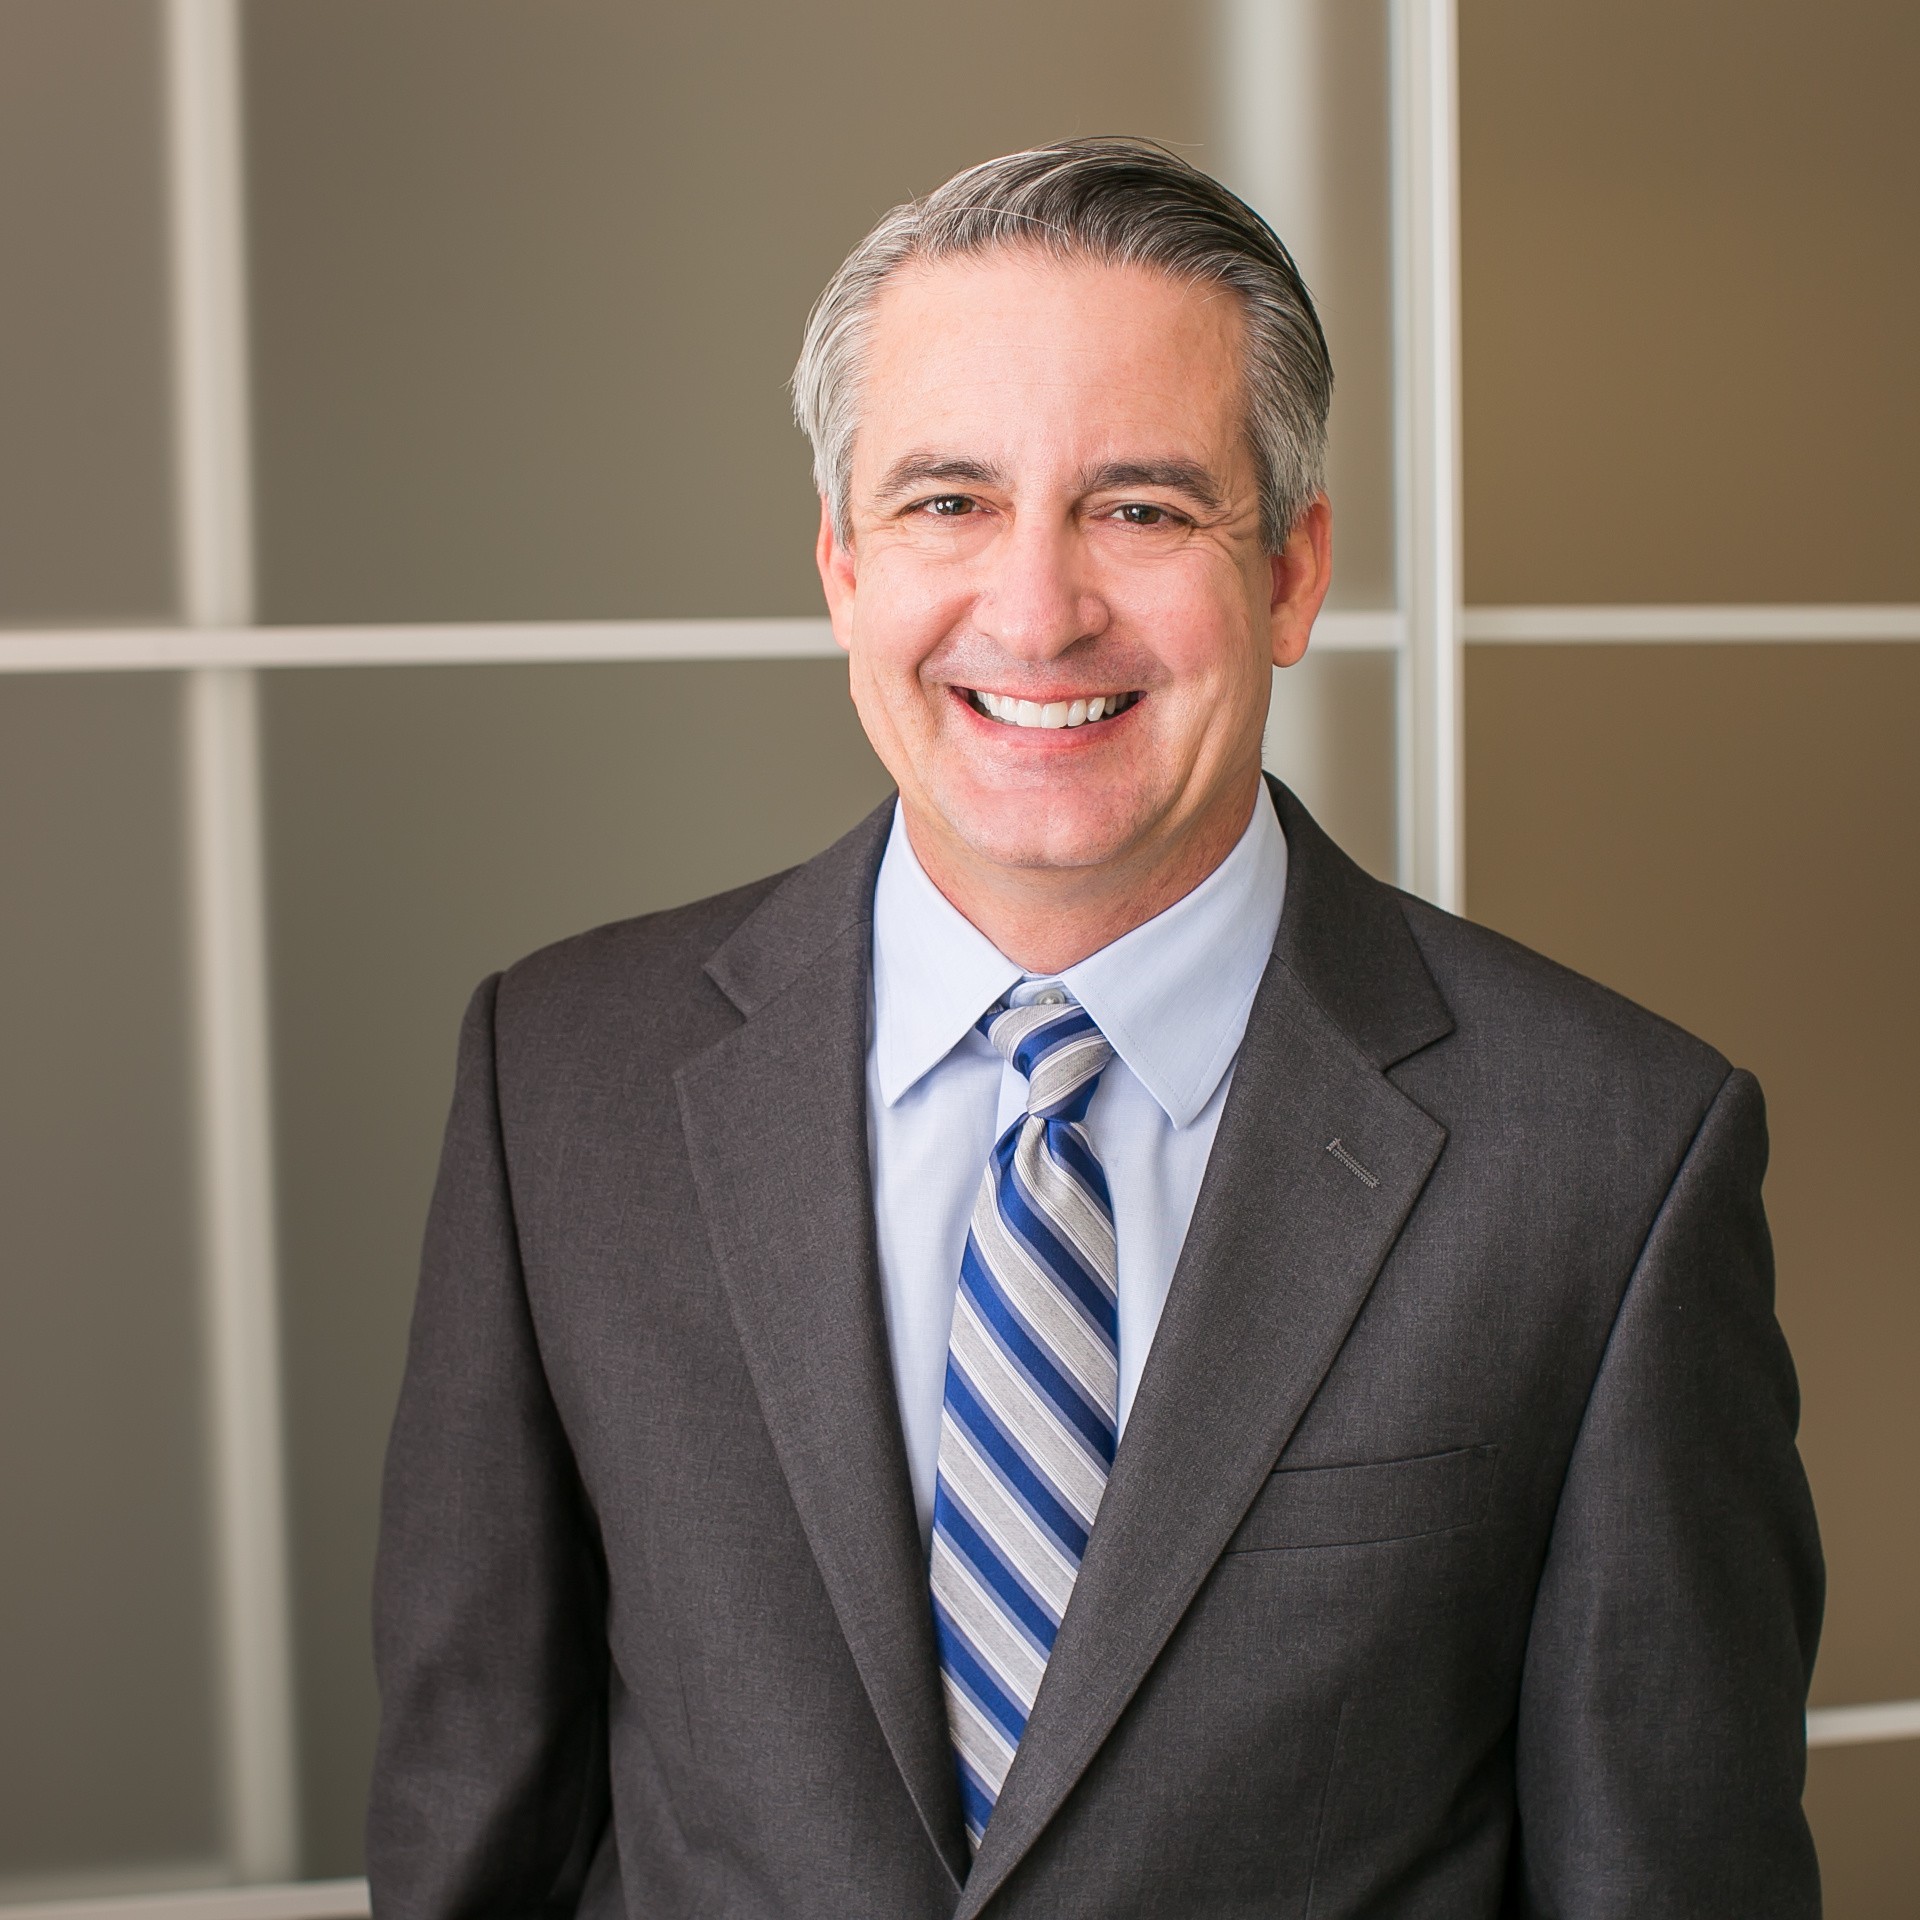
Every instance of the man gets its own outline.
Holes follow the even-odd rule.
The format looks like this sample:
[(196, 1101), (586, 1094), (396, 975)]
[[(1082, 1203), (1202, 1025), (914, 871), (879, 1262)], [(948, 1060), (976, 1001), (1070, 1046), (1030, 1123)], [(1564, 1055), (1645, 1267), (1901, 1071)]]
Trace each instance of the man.
[(1285, 250), (1237, 199), (1159, 148), (1088, 140), (990, 162), (882, 221), (821, 298), (795, 381), (823, 498), (819, 567), (860, 715), (900, 798), (809, 865), (738, 892), (564, 942), (483, 986), (470, 1012), (386, 1488), (377, 1631), (385, 1711), (369, 1837), (378, 1915), (852, 1916), (1813, 1916), (1819, 1893), (1802, 1814), (1803, 1705), (1822, 1588), (1759, 1197), (1766, 1142), (1757, 1087), (1704, 1045), (1535, 956), (1368, 879), (1259, 768), (1270, 669), (1299, 659), (1328, 584), (1330, 518), (1319, 475), (1330, 378), (1318, 323)]

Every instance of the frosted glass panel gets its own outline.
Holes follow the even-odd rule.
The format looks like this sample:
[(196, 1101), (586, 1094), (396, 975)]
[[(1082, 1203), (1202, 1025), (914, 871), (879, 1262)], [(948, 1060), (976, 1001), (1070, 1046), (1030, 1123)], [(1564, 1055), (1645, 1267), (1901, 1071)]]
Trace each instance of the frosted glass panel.
[(619, 0), (253, 0), (246, 15), (263, 610), (274, 621), (813, 614), (820, 603), (810, 557), (817, 511), (784, 391), (808, 306), (837, 262), (884, 208), (991, 154), (1078, 132), (1151, 134), (1231, 176), (1297, 240), (1309, 280), (1324, 298), (1338, 376), (1335, 420), (1342, 601), (1383, 605), (1392, 595), (1384, 8), (1375, 0), (1114, 0), (1094, 15), (1064, 1), (982, 0), (962, 13), (874, 0), (670, 6)]
[(1264, 749), (1265, 766), (1294, 789), (1322, 827), (1354, 858), (1376, 876), (1391, 881), (1395, 875), (1396, 825), (1395, 813), (1396, 657), (1388, 653), (1318, 651), (1311, 647), (1303, 660), (1290, 669), (1276, 670)]
[(1395, 604), (1390, 113), (1387, 8), (1377, 0), (1220, 0), (1215, 15), (1215, 85), (1210, 157), (1224, 179), (1262, 212), (1294, 252), (1326, 331), (1335, 372), (1328, 475), (1336, 522), (1334, 607), (1377, 608)]
[(0, 7), (0, 622), (18, 624), (165, 618), (171, 603), (166, 302), (157, 6), (150, 0), (6, 0)]
[[(983, 156), (1073, 133), (1145, 132), (1227, 176), (1277, 221), (1322, 303), (1336, 362), (1337, 605), (1391, 599), (1384, 8), (1374, 0), (1113, 0), (1096, 22), (1067, 0), (985, 0), (964, 16), (867, 0), (690, 7), (610, 0), (242, 0), (260, 611), (275, 622), (815, 614), (814, 500), (783, 390), (807, 306), (832, 267), (883, 208)], [(845, 697), (843, 667), (830, 661), (769, 665), (289, 672), (262, 681), (276, 1133), (293, 1534), (304, 1869), (354, 1872), (373, 1710), (365, 1624), (376, 1487), (461, 1004), (481, 973), (582, 925), (707, 893), (815, 852), (886, 791)], [(138, 675), (0, 680), (1, 1206), (10, 1224), (0, 1340), (0, 1896), (193, 1883), (223, 1877), (194, 1210), (178, 682)], [(173, 613), (160, 0), (0, 0), (0, 624), (158, 621)], [(1392, 662), (1319, 654), (1284, 678), (1269, 743), (1275, 764), (1368, 865), (1392, 868)]]
[(0, 1897), (206, 1872), (218, 1845), (195, 1272), (179, 826), (178, 699), (169, 676), (0, 678), (0, 1088), (0, 1600)]
[(379, 1460), (397, 1384), (425, 1209), (450, 1089), (455, 1033), (467, 995), (484, 974), (582, 927), (698, 897), (807, 858), (863, 816), (890, 788), (859, 731), (838, 660), (768, 664), (290, 672), (264, 682), (279, 1151), (307, 1872), (320, 1875), (358, 1871), (362, 1802), (374, 1720), (367, 1619)]

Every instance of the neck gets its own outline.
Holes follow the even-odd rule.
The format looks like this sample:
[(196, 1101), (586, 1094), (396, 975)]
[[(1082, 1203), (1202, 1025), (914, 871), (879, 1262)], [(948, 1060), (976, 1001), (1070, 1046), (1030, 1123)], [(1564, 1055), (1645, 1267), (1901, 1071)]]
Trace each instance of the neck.
[(1199, 821), (1189, 822), (1170, 844), (1141, 848), (1120, 859), (1085, 868), (1008, 867), (981, 860), (903, 801), (903, 820), (916, 858), (941, 894), (1007, 957), (1030, 974), (1057, 974), (1165, 911), (1206, 879), (1226, 859), (1246, 829), (1261, 789), (1258, 775)]

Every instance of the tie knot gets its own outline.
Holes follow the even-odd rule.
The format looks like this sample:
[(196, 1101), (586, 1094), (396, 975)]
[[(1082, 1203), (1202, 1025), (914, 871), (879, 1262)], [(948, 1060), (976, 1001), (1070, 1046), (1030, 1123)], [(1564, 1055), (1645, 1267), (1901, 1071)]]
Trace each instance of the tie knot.
[(1112, 1058), (1113, 1049), (1089, 1014), (1067, 995), (1055, 991), (1027, 1006), (992, 1008), (977, 1024), (1001, 1053), (1028, 1081), (1027, 1113), (1050, 1119), (1082, 1119), (1101, 1073)]

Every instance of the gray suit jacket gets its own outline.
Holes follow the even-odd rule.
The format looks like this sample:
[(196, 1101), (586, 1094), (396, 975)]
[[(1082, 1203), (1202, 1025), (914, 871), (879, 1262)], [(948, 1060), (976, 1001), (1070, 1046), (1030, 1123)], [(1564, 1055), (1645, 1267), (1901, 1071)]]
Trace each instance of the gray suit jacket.
[(997, 1916), (1729, 1920), (1817, 1914), (1817, 1875), (1801, 1811), (1804, 1697), (1821, 1602), (1821, 1570), (1759, 1196), (1767, 1145), (1758, 1087), (1705, 1045), (1594, 985), (1366, 877), (1276, 788), (1292, 858), (1286, 907), (1165, 1313), (1043, 1688), (977, 1861), (963, 1843), (876, 1270), (863, 1105), (872, 893), (886, 811), (789, 875), (548, 948), (482, 987), (470, 1010), (386, 1483), (375, 1619), (384, 1713), (369, 1827), (375, 1913), (388, 1920), (575, 1914), (780, 1920)]

